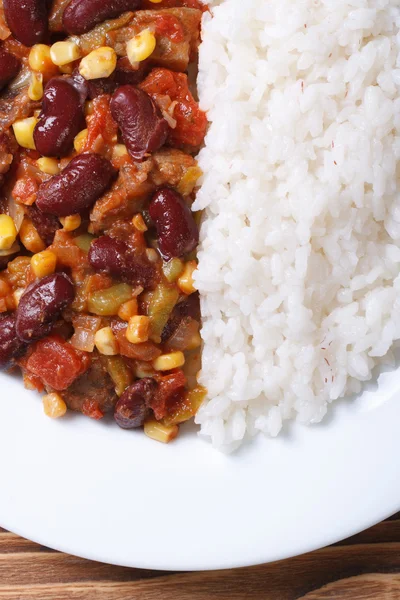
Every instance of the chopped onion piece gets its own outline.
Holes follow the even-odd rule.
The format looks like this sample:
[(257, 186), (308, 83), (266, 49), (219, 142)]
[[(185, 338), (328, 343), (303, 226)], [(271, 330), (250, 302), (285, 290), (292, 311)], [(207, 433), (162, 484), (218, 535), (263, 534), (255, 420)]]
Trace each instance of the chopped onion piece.
[(88, 352), (93, 352), (95, 344), (95, 335), (101, 325), (101, 318), (87, 315), (79, 315), (73, 318), (74, 334), (71, 339), (71, 344), (77, 349)]

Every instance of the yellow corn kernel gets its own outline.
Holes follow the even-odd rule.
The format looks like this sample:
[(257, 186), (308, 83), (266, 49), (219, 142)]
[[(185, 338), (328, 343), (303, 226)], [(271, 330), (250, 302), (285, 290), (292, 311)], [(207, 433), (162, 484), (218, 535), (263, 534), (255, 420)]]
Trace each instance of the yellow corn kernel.
[(121, 306), (118, 312), (118, 316), (123, 320), (125, 321), (129, 321), (131, 317), (137, 315), (138, 311), (138, 303), (136, 298), (133, 299), (128, 301), (121, 305)]
[(45, 245), (39, 235), (31, 220), (29, 218), (25, 217), (21, 225), (19, 233), (20, 238), (21, 242), (25, 247), (29, 251), (33, 253), (38, 253), (45, 249)]
[(179, 431), (179, 427), (176, 425), (167, 426), (154, 420), (145, 421), (144, 427), (144, 431), (145, 435), (154, 440), (164, 443), (168, 443), (178, 436)]
[(52, 71), (54, 67), (54, 64), (51, 59), (50, 48), (48, 45), (42, 44), (35, 44), (31, 49), (29, 55), (29, 65), (32, 70), (37, 72), (44, 73), (48, 71)]
[(24, 148), (33, 150), (36, 149), (33, 137), (33, 133), (36, 125), (38, 121), (35, 117), (31, 117), (19, 120), (14, 122), (13, 127), (14, 134), (19, 145)]
[(179, 351), (174, 352), (162, 355), (155, 359), (152, 364), (156, 371), (168, 371), (173, 369), (178, 368), (183, 366), (185, 362), (185, 358), (183, 352)]
[(43, 95), (43, 75), (40, 73), (31, 73), (31, 79), (30, 84), (28, 90), (28, 94), (29, 98), (33, 101), (38, 101), (42, 99)]
[(88, 135), (88, 129), (84, 129), (78, 133), (74, 139), (74, 145), (75, 151), (79, 153), (83, 151), (85, 146)]
[(109, 356), (117, 355), (119, 351), (118, 345), (112, 330), (111, 327), (104, 327), (96, 332), (94, 339), (96, 347), (101, 354)]
[(121, 158), (129, 154), (128, 153), (126, 146), (123, 144), (116, 144), (113, 149), (113, 159), (115, 160), (119, 158)]
[(184, 196), (186, 196), (192, 193), (195, 187), (198, 180), (203, 174), (202, 170), (198, 166), (194, 166), (188, 168), (186, 172), (181, 179), (177, 187), (177, 191)]
[(49, 417), (54, 419), (62, 417), (66, 414), (67, 410), (67, 406), (62, 397), (57, 393), (49, 393), (42, 398), (45, 415)]
[(141, 214), (139, 213), (133, 217), (132, 222), (133, 225), (138, 231), (143, 232), (147, 231), (148, 229), (144, 220)]
[(148, 0), (152, 3), (157, 4), (162, 2), (162, 0)]
[(71, 41), (60, 41), (53, 44), (50, 49), (50, 56), (53, 63), (58, 66), (62, 66), (67, 65), (72, 62), (80, 58), (81, 54), (79, 46), (75, 42)]
[(46, 157), (42, 157), (36, 161), (36, 163), (39, 169), (44, 173), (50, 175), (57, 175), (60, 171), (60, 170), (57, 159), (53, 158)]
[(110, 47), (104, 46), (90, 52), (87, 56), (83, 58), (79, 66), (79, 73), (87, 80), (109, 77), (115, 70), (117, 63), (117, 56), (115, 50)]
[(81, 223), (81, 216), (78, 214), (74, 214), (76, 215), (72, 215), (65, 217), (60, 217), (60, 221), (63, 226), (64, 231), (74, 231), (80, 227)]
[(33, 272), (35, 276), (41, 278), (51, 274), (55, 272), (57, 261), (57, 257), (55, 253), (49, 250), (45, 250), (34, 255), (31, 259), (31, 265)]
[(0, 214), (0, 250), (9, 250), (15, 242), (17, 235), (17, 231), (13, 219), (8, 215), (4, 214)]
[(142, 343), (148, 341), (149, 337), (150, 325), (150, 321), (149, 317), (142, 315), (135, 315), (130, 318), (126, 332), (126, 337), (128, 341), (134, 344)]
[(193, 274), (197, 268), (197, 264), (195, 260), (191, 261), (188, 261), (185, 265), (183, 272), (176, 282), (179, 288), (184, 294), (189, 295), (195, 292), (196, 288), (194, 287)]
[(131, 64), (143, 61), (149, 57), (154, 52), (156, 45), (156, 38), (153, 32), (146, 28), (126, 43), (127, 56)]

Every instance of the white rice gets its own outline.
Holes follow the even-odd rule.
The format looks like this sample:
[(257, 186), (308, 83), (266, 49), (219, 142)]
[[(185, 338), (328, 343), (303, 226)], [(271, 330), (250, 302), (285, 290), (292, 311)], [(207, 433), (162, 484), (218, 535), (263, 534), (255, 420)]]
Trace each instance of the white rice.
[(304, 424), (320, 422), (333, 400), (358, 391), (400, 335), (400, 205), (398, 160), (400, 156), (400, 0), (219, 0), (212, 3), (214, 16), (206, 15), (200, 57), (199, 89), (202, 108), (208, 111), (211, 126), (199, 161), (205, 175), (195, 208), (205, 210), (196, 283), (202, 295), (204, 351), (200, 382), (208, 388), (209, 398), (198, 414), (202, 434), (211, 438), (214, 446), (229, 450), (238, 446), (242, 440), (259, 432), (276, 437), (286, 419), (296, 419)]

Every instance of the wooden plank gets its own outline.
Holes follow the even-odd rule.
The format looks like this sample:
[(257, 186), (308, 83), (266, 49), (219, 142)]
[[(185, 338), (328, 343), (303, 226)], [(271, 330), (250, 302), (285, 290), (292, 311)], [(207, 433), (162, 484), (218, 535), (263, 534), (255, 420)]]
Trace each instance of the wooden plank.
[(46, 547), (38, 545), (35, 543), (20, 537), (15, 534), (4, 532), (0, 533), (0, 554), (8, 554), (22, 552), (53, 552), (55, 551)]
[[(142, 592), (137, 591), (135, 584), (127, 583), (89, 583), (85, 584), (67, 585), (63, 584), (49, 585), (4, 587), (0, 585), (0, 600), (139, 600), (142, 598), (148, 600), (163, 600), (162, 588), (159, 589), (156, 596), (145, 594), (143, 597)], [(179, 600), (178, 596), (175, 600)]]
[[(285, 561), (252, 568), (218, 572), (183, 574), (136, 584), (134, 600), (155, 599), (162, 588), (162, 600), (205, 600), (211, 598), (221, 600), (292, 600), (300, 598), (310, 592), (333, 582), (366, 573), (393, 572), (400, 572), (400, 544), (376, 544), (333, 547)], [(389, 597), (384, 600), (398, 600), (397, 596)], [(334, 595), (332, 599), (341, 598)]]
[(337, 545), (370, 544), (388, 542), (400, 542), (400, 519), (392, 520), (385, 521), (363, 532), (338, 543)]
[[(172, 576), (165, 579), (137, 582), (114, 583), (92, 582), (84, 584), (54, 584), (27, 586), (0, 586), (0, 600), (113, 600), (166, 600), (172, 598), (179, 600), (189, 598), (207, 600), (218, 598), (218, 600), (282, 600), (287, 597), (298, 600), (397, 600), (400, 596), (400, 575), (378, 574), (369, 574), (340, 580), (298, 596), (296, 592), (290, 592), (290, 597), (283, 593), (272, 583), (265, 585), (264, 577), (262, 584), (254, 585), (256, 577), (251, 585), (233, 586), (228, 572), (222, 572), (213, 580), (218, 582), (216, 588), (211, 588), (207, 580), (203, 581), (203, 577), (197, 578), (195, 595), (191, 595), (194, 588), (187, 589), (181, 577), (177, 578)], [(252, 569), (257, 577), (260, 569)]]
[[(60, 600), (64, 598), (89, 600), (91, 598), (112, 600), (129, 598), (133, 600), (215, 600), (295, 600), (333, 583), (359, 575), (391, 571), (395, 573), (400, 571), (400, 544), (377, 544), (370, 545), (336, 546), (286, 561), (252, 568), (215, 572), (162, 575), (156, 572), (141, 571), (108, 566), (57, 554), (26, 553), (0, 557), (0, 599), (9, 598), (54, 599)], [(389, 595), (386, 600), (394, 600), (399, 597)]]
[(281, 562), (251, 568), (214, 572), (174, 574), (116, 567), (57, 553), (20, 538), (13, 534), (0, 530), (0, 600), (212, 600), (400, 600), (400, 514), (391, 519), (332, 547)]
[(392, 600), (398, 600), (400, 597), (400, 575), (370, 574), (343, 580), (323, 587), (304, 596), (300, 600)]
[[(138, 590), (136, 584), (126, 583), (108, 583), (102, 584), (91, 583), (82, 585), (44, 585), (29, 587), (0, 587), (0, 600), (137, 600), (165, 600), (163, 589), (161, 585), (155, 594), (144, 589)], [(297, 600), (397, 600), (400, 596), (400, 575), (388, 575), (372, 574), (343, 580), (313, 591)], [(223, 600), (231, 600), (235, 599), (246, 600), (251, 600), (254, 598), (249, 590), (242, 595), (234, 595), (227, 589), (224, 595), (218, 596)], [(266, 590), (263, 596), (263, 600), (280, 600), (273, 590)], [(203, 596), (205, 600), (209, 600), (214, 596)], [(181, 599), (180, 594), (176, 599)]]
[(27, 552), (0, 555), (0, 585), (33, 585), (41, 582), (48, 583), (61, 583), (96, 581), (131, 581), (159, 576), (160, 572), (120, 567), (111, 567), (105, 564), (59, 553)]

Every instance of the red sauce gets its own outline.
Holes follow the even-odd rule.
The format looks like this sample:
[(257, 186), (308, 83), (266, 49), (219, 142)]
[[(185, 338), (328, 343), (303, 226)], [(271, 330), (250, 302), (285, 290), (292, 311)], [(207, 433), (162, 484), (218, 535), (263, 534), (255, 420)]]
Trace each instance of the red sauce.
[(177, 18), (172, 15), (158, 15), (156, 22), (156, 33), (170, 38), (174, 43), (180, 43), (184, 41), (185, 37), (183, 29), (180, 22)]

